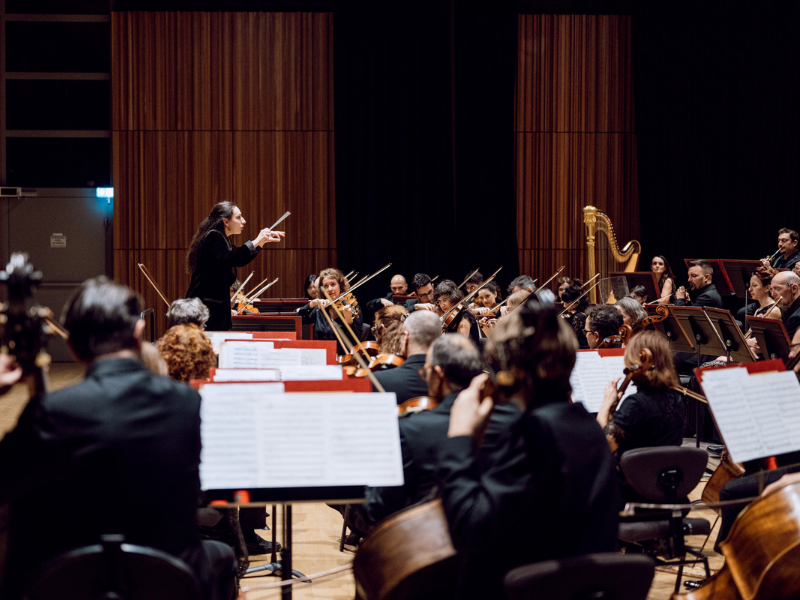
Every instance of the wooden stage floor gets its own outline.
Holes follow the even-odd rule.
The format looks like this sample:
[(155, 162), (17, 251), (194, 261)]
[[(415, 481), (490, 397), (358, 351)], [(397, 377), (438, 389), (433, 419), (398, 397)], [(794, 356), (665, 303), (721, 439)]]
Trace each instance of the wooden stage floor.
[[(341, 514), (322, 503), (302, 503), (293, 506), (294, 568), (308, 575), (325, 571), (352, 563), (353, 552), (338, 552), (342, 520)], [(293, 596), (299, 600), (352, 600), (355, 594), (352, 572), (348, 570), (319, 579), (311, 584), (295, 584)], [(27, 392), (23, 386), (18, 385), (8, 394), (0, 399), (0, 437), (13, 428), (19, 415), (27, 402)], [(83, 377), (84, 369), (81, 365), (66, 363), (56, 363), (52, 365), (50, 380), (52, 389), (58, 389), (75, 383)], [(665, 600), (671, 597), (676, 574), (657, 571), (647, 600)], [(703, 552), (708, 556), (712, 571), (720, 568), (724, 562), (722, 557), (712, 550), (719, 524), (717, 524)], [(280, 598), (280, 587), (264, 590), (253, 590), (239, 595), (248, 600), (267, 600)], [(279, 581), (277, 577), (261, 577), (255, 574), (245, 578), (242, 582), (243, 588), (255, 587)], [(713, 523), (716, 517), (714, 511), (693, 511), (692, 516), (705, 518)], [(698, 486), (690, 495), (691, 500), (699, 499), (707, 477)], [(257, 566), (269, 562), (269, 556), (251, 558), (251, 566)], [(686, 541), (693, 546), (700, 546), (703, 541), (703, 536), (689, 536)], [(278, 507), (278, 540), (282, 537), (280, 518), (283, 510)], [(683, 445), (694, 445), (694, 439), (685, 439)], [(710, 466), (716, 467), (716, 461), (710, 460)], [(697, 572), (697, 578), (702, 577), (700, 568)], [(263, 534), (269, 539), (269, 531)]]

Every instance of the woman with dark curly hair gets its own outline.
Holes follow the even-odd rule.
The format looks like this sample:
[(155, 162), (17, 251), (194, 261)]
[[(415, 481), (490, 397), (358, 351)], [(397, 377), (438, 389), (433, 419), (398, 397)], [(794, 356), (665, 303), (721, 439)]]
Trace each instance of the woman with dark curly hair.
[(169, 329), (158, 343), (157, 347), (167, 365), (169, 377), (178, 381), (187, 382), (194, 379), (208, 379), (210, 367), (216, 367), (216, 358), (210, 341), (204, 333), (195, 325), (178, 325)]
[[(434, 301), (442, 312), (445, 313), (456, 306), (464, 297), (463, 293), (452, 280), (444, 280), (436, 286), (434, 293)], [(480, 333), (476, 317), (472, 312), (465, 307), (447, 328), (446, 333), (459, 333), (464, 336), (469, 338), (477, 345), (480, 339)]]
[(186, 270), (192, 277), (185, 298), (197, 297), (209, 308), (210, 316), (205, 329), (213, 331), (228, 331), (232, 326), (229, 286), (236, 280), (236, 268), (244, 266), (251, 262), (266, 243), (279, 242), (285, 232), (262, 229), (254, 240), (245, 242), (240, 248), (232, 243), (231, 236), (240, 235), (246, 222), (240, 209), (234, 203), (225, 201), (216, 204), (209, 215), (200, 225), (191, 242), (186, 259)]

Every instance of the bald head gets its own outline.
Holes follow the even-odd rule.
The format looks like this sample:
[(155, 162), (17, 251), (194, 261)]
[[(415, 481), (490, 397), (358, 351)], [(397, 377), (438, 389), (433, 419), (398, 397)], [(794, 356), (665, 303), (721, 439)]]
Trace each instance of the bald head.
[(779, 273), (772, 278), (771, 288), (773, 297), (782, 311), (788, 310), (795, 301), (800, 297), (800, 277), (793, 272), (789, 271)]
[(408, 287), (406, 280), (403, 275), (398, 274), (393, 276), (390, 283), (390, 287), (393, 294), (398, 295), (406, 295)]

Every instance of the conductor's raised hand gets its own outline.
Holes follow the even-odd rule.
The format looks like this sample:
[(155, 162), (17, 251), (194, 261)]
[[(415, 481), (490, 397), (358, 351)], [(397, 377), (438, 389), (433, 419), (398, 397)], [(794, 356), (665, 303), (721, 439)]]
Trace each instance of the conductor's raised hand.
[(267, 228), (261, 230), (256, 238), (253, 243), (256, 247), (257, 246), (263, 247), (266, 243), (272, 243), (281, 241), (281, 238), (286, 236), (284, 231), (274, 231)]
[(448, 437), (471, 436), (482, 429), (484, 423), (491, 413), (493, 406), (493, 401), (491, 397), (481, 398), (481, 394), (488, 375), (482, 374), (472, 379), (470, 386), (460, 392), (451, 409), (448, 433)]

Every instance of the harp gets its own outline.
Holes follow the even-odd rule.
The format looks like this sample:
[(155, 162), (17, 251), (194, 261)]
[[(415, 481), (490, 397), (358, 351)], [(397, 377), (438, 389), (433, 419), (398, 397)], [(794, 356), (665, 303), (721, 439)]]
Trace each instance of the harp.
[[(632, 240), (626, 243), (622, 250), (619, 249), (611, 222), (608, 216), (592, 206), (587, 206), (583, 208), (588, 256), (588, 278), (594, 277), (599, 272), (601, 279), (607, 278), (610, 271), (635, 272), (641, 250), (640, 243), (636, 240)], [(594, 288), (590, 294), (590, 303), (597, 303), (597, 292)], [(598, 235), (601, 231), (605, 235)]]

